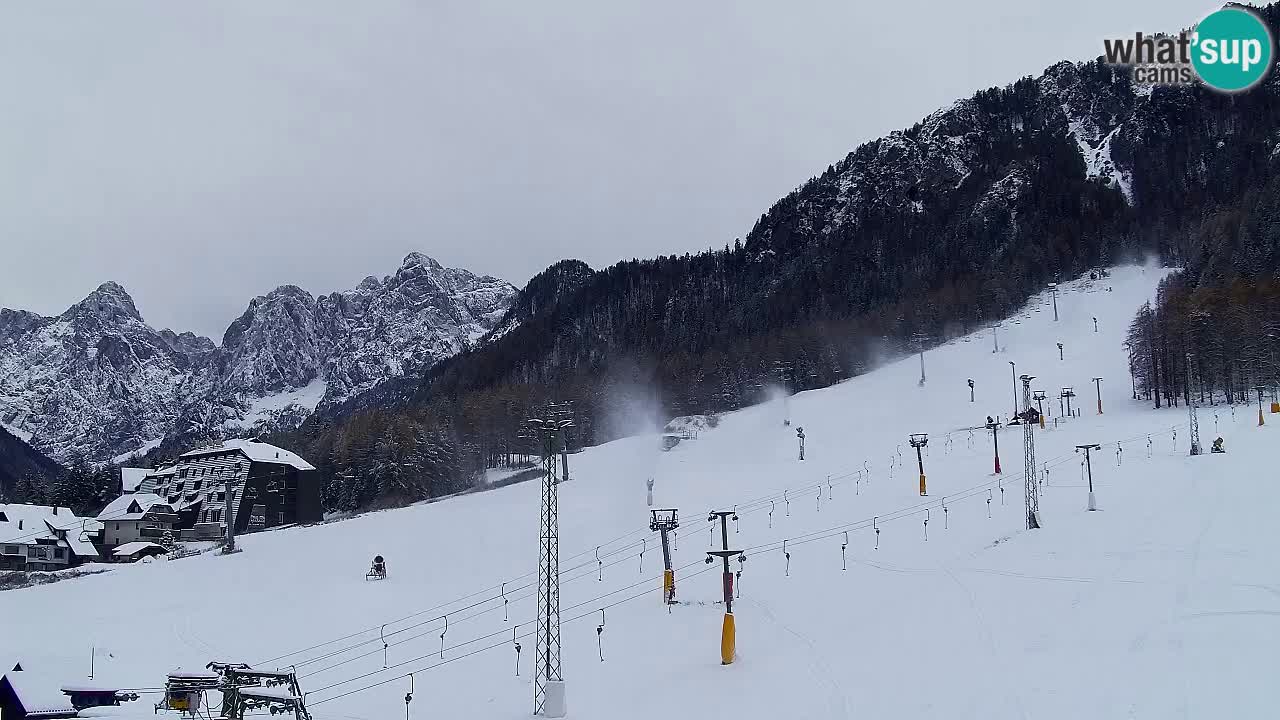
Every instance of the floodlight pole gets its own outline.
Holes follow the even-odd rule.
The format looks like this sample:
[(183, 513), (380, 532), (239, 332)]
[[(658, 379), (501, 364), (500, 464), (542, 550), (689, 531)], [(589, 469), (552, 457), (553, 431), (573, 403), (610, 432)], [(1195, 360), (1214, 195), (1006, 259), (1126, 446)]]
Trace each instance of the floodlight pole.
[(1128, 351), (1128, 361), (1131, 378), (1132, 392), (1132, 399), (1137, 401), (1138, 397), (1136, 389), (1136, 377), (1133, 366), (1134, 364), (1134, 358), (1132, 344), (1126, 341), (1124, 345)]
[(1018, 377), (1016, 371), (1016, 365), (1014, 361), (1008, 361), (1011, 368), (1011, 373), (1013, 384), (1012, 388), (1013, 406), (1011, 417), (1016, 417), (1018, 414)]
[(1103, 409), (1100, 392), (1100, 384), (1103, 378), (1099, 377), (1094, 377), (1091, 379), (1095, 382), (1097, 397), (1097, 412), (1099, 415), (1103, 414)]
[(1058, 306), (1056, 301), (1058, 289), (1058, 285), (1055, 281), (1054, 283), (1049, 283), (1049, 287), (1052, 297), (1055, 323), (1059, 320)]
[(919, 387), (925, 386), (926, 380), (924, 354), (926, 336), (922, 333), (915, 333), (912, 339), (916, 342), (920, 361), (920, 374)]
[[(235, 525), (234, 510), (236, 509), (234, 483), (237, 476), (233, 475), (227, 481), (224, 486), (226, 532), (223, 554), (229, 554), (237, 552), (235, 540)], [(245, 487), (249, 487), (246, 482)]]
[(994, 473), (998, 475), (1002, 473), (1000, 459), (998, 449), (998, 431), (1000, 428), (1000, 423), (996, 420), (988, 417), (988, 421), (985, 427), (992, 431), (993, 441)]

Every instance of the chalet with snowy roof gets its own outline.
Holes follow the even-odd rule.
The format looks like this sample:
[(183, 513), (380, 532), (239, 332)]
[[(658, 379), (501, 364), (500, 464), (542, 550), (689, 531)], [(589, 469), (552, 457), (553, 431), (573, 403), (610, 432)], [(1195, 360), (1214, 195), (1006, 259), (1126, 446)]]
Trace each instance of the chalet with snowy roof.
[(0, 718), (7, 720), (47, 720), (57, 718), (76, 718), (78, 714), (69, 697), (61, 689), (59, 685), (48, 678), (23, 669), (20, 663), (0, 677)]
[(166, 548), (156, 543), (141, 541), (124, 543), (114, 548), (111, 554), (113, 560), (119, 562), (134, 562), (156, 556), (167, 554)]
[(175, 511), (164, 499), (153, 493), (138, 492), (121, 496), (109, 504), (98, 514), (97, 519), (103, 526), (103, 546), (110, 548), (129, 543), (159, 541), (169, 532), (173, 531), (177, 518)]
[(288, 524), (316, 522), (322, 519), (320, 488), (314, 467), (296, 454), (266, 443), (238, 439), (188, 452), (180, 456), (175, 464), (147, 475), (138, 485), (138, 492), (159, 496), (176, 514), (175, 527), (181, 530), (181, 539), (213, 539), (225, 536), (229, 506), (236, 533), (240, 534)]
[(0, 504), (0, 570), (52, 571), (74, 566), (86, 561), (100, 559), (94, 543), (100, 539), (102, 527), (96, 519), (79, 517), (66, 508), (19, 504)]

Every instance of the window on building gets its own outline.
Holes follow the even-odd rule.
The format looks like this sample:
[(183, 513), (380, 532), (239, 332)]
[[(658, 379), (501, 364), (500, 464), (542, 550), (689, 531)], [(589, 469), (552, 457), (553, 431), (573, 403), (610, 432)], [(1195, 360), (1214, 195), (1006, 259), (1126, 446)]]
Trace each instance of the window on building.
[(119, 532), (121, 523), (117, 522), (115, 523), (114, 524), (114, 529)]
[(5, 547), (4, 552), (7, 554), (12, 554), (14, 555), (21, 554), (21, 548), (16, 545), (9, 545)]
[(175, 487), (175, 493), (182, 493), (185, 487), (185, 482), (178, 482)]
[(55, 559), (66, 559), (66, 548), (54, 548), (54, 555)]
[(202, 488), (203, 484), (203, 480), (198, 480), (194, 482), (193, 486), (193, 490), (199, 490)]
[(277, 524), (285, 524), (285, 512), (279, 512), (278, 515)]
[(221, 522), (222, 516), (222, 511), (219, 509), (214, 509), (211, 514), (211, 522)]
[(225, 492), (218, 492), (217, 495), (217, 501), (220, 502), (225, 502), (225, 498), (226, 498)]
[(209, 522), (209, 514), (210, 514), (209, 510), (204, 510), (201, 514), (201, 518), (200, 522), (205, 523)]
[(186, 478), (187, 476), (188, 470), (184, 468), (184, 469), (179, 470), (178, 475), (179, 478)]

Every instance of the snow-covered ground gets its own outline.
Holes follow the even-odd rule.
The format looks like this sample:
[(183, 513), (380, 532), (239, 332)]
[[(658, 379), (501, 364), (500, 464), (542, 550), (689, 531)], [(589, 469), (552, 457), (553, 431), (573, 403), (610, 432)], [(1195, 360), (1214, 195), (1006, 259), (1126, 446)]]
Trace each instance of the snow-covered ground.
[[(656, 718), (1076, 718), (1261, 717), (1275, 709), (1274, 669), (1280, 666), (1280, 575), (1273, 560), (1280, 489), (1267, 471), (1277, 419), (1258, 429), (1254, 408), (1204, 408), (1199, 415), (1204, 445), (1221, 433), (1230, 454), (1187, 457), (1186, 411), (1133, 402), (1122, 340), (1135, 308), (1152, 296), (1162, 270), (1118, 268), (1108, 280), (1069, 282), (1059, 294), (1060, 323), (1043, 296), (999, 327), (1002, 352), (993, 354), (990, 330), (926, 353), (927, 385), (918, 388), (919, 362), (912, 356), (832, 388), (791, 397), (792, 427), (782, 427), (780, 402), (725, 415), (717, 427), (662, 454), (656, 436), (629, 438), (573, 455), (572, 480), (561, 486), (563, 661), (571, 717), (619, 720)], [(91, 645), (97, 648), (96, 679), (136, 688), (157, 687), (169, 670), (218, 660), (297, 668), (316, 719), (400, 717), (414, 671), (411, 717), (519, 718), (531, 713), (538, 482), (530, 482), (413, 508), (367, 514), (347, 521), (245, 537), (243, 553), (127, 567), (103, 575), (0, 594), (5, 626), (2, 652), (64, 683), (84, 683)], [(1048, 469), (1041, 500), (1042, 530), (1024, 531), (1021, 429), (1007, 429), (1000, 436), (1004, 478), (991, 475), (991, 434), (963, 429), (1013, 409), (1011, 360), (1052, 397), (1074, 385), (1083, 415), (1036, 434), (1038, 467)], [(736, 611), (739, 657), (731, 667), (719, 664), (719, 567), (702, 563), (712, 537), (705, 513), (736, 506), (739, 518), (728, 539), (746, 554)], [(660, 602), (660, 545), (647, 527), (645, 479), (655, 477), (658, 506), (679, 507), (684, 518), (675, 553), (679, 606)], [(1088, 513), (1077, 444), (1097, 442), (1092, 471), (1101, 511)], [(928, 432), (928, 498), (920, 498), (908, 433)], [(364, 574), (374, 553), (387, 556), (389, 580), (366, 583)], [(1105, 415), (1097, 415), (1091, 378), (1101, 376)], [(796, 426), (807, 435), (806, 461), (797, 461)], [(517, 677), (513, 634), (523, 646)], [(976, 382), (976, 402), (969, 403), (968, 377)]]
[(327, 382), (321, 378), (317, 378), (302, 387), (252, 400), (247, 411), (242, 418), (226, 421), (225, 426), (232, 429), (253, 428), (257, 423), (275, 421), (285, 414), (291, 413), (304, 417), (315, 410), (324, 396), (327, 389)]
[(121, 464), (146, 455), (147, 453), (156, 448), (162, 443), (163, 438), (155, 438), (141, 445), (139, 448), (123, 453), (112, 458), (112, 464)]

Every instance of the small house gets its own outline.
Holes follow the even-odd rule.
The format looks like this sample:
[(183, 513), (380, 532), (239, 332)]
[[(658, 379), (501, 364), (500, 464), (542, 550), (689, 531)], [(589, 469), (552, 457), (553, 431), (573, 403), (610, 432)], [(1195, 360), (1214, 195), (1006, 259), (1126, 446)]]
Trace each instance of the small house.
[(165, 499), (153, 493), (143, 493), (125, 494), (111, 502), (98, 514), (97, 519), (103, 526), (103, 545), (108, 548), (135, 542), (158, 542), (168, 533), (173, 531), (177, 515)]
[(102, 526), (96, 519), (78, 517), (67, 508), (19, 504), (0, 504), (0, 570), (52, 571), (74, 566), (86, 561), (100, 559), (94, 543), (101, 536)]
[(119, 562), (135, 562), (144, 558), (153, 557), (167, 554), (167, 550), (161, 545), (150, 542), (137, 541), (123, 544), (115, 548), (112, 552), (112, 560)]

